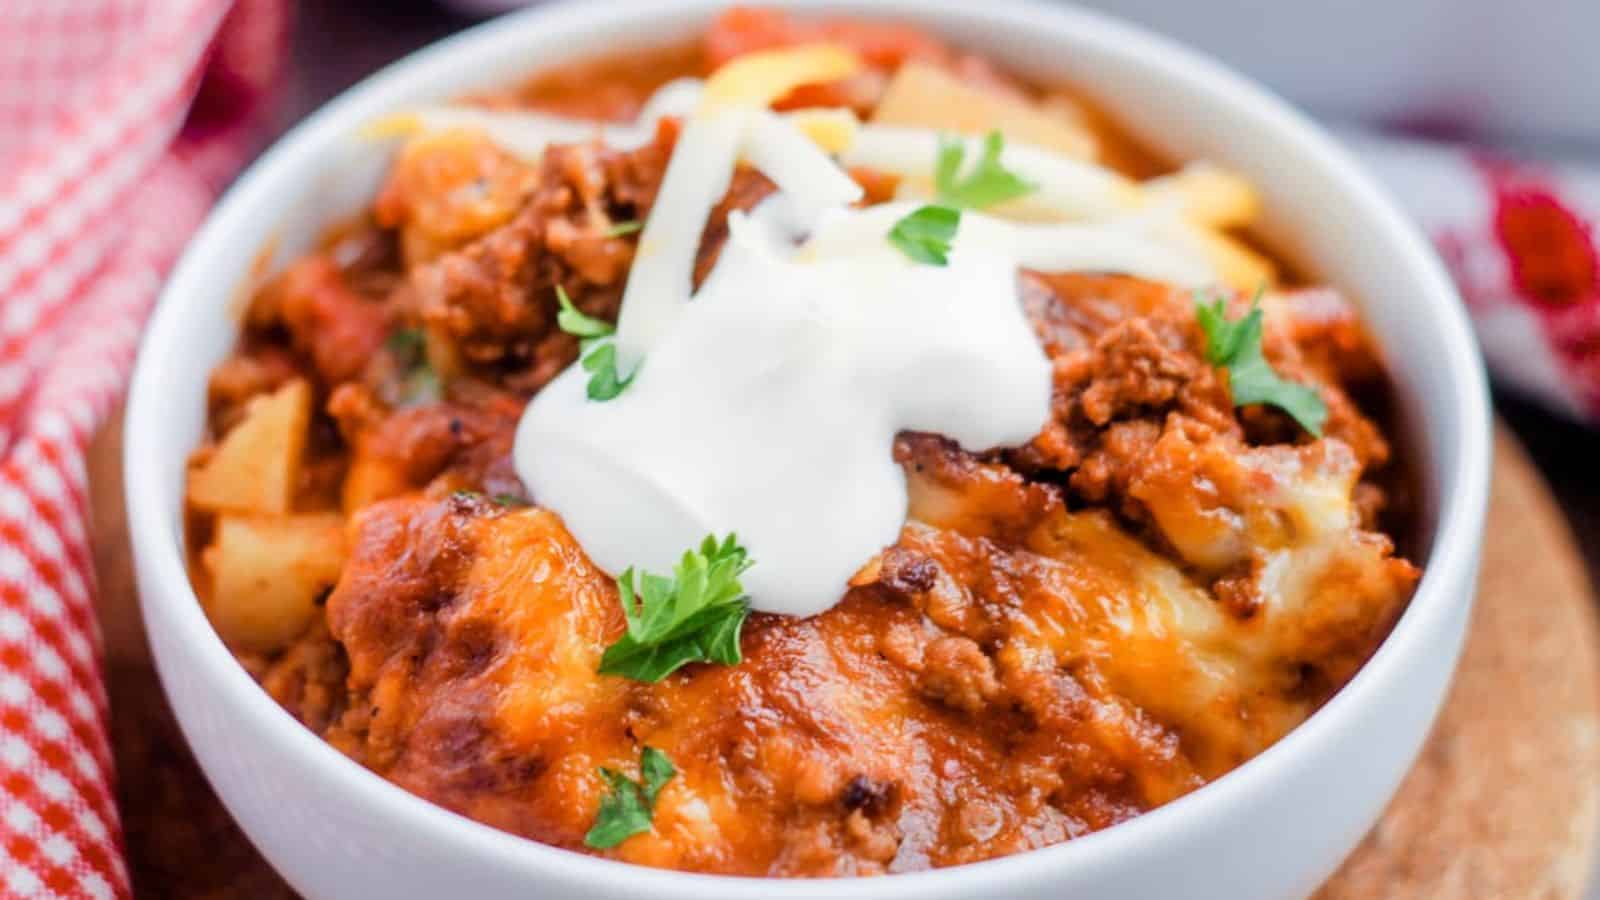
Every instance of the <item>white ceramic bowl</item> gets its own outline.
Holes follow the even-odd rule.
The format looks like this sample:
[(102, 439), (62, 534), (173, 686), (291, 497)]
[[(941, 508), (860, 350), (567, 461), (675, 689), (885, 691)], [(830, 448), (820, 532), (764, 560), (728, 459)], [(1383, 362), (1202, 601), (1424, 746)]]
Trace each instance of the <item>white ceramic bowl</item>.
[(1037, 79), (1072, 84), (1116, 111), (1139, 136), (1177, 159), (1203, 157), (1235, 166), (1262, 188), (1268, 203), (1265, 231), (1288, 257), (1361, 299), (1365, 316), (1388, 353), (1425, 492), (1425, 576), (1408, 610), (1370, 663), (1312, 719), (1235, 773), (1134, 821), (1057, 846), (965, 867), (867, 880), (770, 881), (704, 876), (642, 868), (569, 853), (493, 830), (418, 799), (353, 763), (299, 725), (250, 680), (208, 625), (184, 572), (181, 521), (185, 458), (202, 433), (206, 375), (235, 342), (234, 297), (262, 248), (275, 244), (279, 261), (305, 248), (319, 224), (360, 205), (383, 163), (352, 137), (359, 124), (403, 106), (509, 81), (542, 67), (591, 53), (688, 36), (711, 16), (715, 0), (642, 0), (543, 7), (500, 19), (432, 47), (376, 75), (300, 125), (240, 179), (195, 239), (170, 281), (141, 350), (126, 417), (127, 502), (145, 618), (160, 674), (186, 736), (220, 796), (270, 862), (310, 898), (575, 898), (740, 900), (751, 897), (1014, 898), (1278, 898), (1304, 895), (1330, 873), (1379, 813), (1420, 747), (1453, 670), (1471, 606), (1489, 472), (1489, 426), (1484, 376), (1462, 307), (1427, 245), (1366, 176), (1318, 129), (1268, 94), (1174, 44), (1091, 13), (1001, 0), (883, 0), (806, 4), (918, 21)]

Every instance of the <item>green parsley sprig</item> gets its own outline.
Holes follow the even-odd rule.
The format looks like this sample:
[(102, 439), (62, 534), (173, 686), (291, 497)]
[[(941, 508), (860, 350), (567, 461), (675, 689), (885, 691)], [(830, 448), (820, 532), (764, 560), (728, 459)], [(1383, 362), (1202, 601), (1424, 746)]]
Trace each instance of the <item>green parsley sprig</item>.
[(585, 845), (593, 849), (611, 849), (633, 836), (651, 830), (656, 797), (669, 780), (676, 775), (676, 768), (662, 751), (646, 746), (641, 751), (640, 770), (641, 779), (637, 781), (612, 769), (600, 768), (599, 773), (608, 784), (609, 793), (601, 799), (595, 822), (584, 838)]
[(671, 578), (648, 573), (637, 574), (630, 567), (616, 580), (628, 630), (603, 653), (598, 672), (656, 683), (689, 662), (712, 662), (731, 665), (741, 662), (740, 632), (749, 610), (748, 599), (738, 579), (753, 563), (732, 533), (719, 544), (713, 535), (705, 538), (698, 551), (685, 551)]
[(529, 501), (519, 496), (508, 493), (498, 493), (487, 497), (482, 491), (467, 489), (459, 489), (452, 492), (451, 497), (459, 500), (475, 502), (479, 500), (488, 500), (501, 507), (510, 508), (520, 508), (532, 505)]
[(934, 266), (947, 266), (950, 245), (959, 227), (960, 212), (953, 208), (937, 205), (924, 205), (898, 220), (889, 233), (889, 240), (913, 261)]
[(385, 347), (403, 363), (408, 363), (422, 357), (425, 349), (425, 337), (420, 329), (412, 327), (398, 329), (389, 334), (385, 341)]
[(999, 161), (1005, 142), (1000, 131), (991, 131), (985, 137), (981, 154), (969, 173), (961, 178), (961, 171), (966, 152), (965, 141), (942, 136), (935, 164), (934, 180), (937, 202), (920, 207), (896, 222), (887, 238), (911, 259), (921, 263), (939, 266), (947, 265), (949, 248), (959, 227), (960, 209), (981, 209), (1021, 197), (1035, 190), (1035, 185), (1003, 167)]
[(1239, 319), (1229, 319), (1226, 314), (1227, 300), (1219, 296), (1209, 304), (1196, 295), (1196, 317), (1207, 339), (1205, 354), (1210, 364), (1227, 370), (1230, 391), (1234, 406), (1257, 404), (1274, 406), (1284, 411), (1311, 435), (1320, 437), (1328, 414), (1326, 405), (1317, 391), (1310, 386), (1282, 378), (1269, 364), (1262, 351), (1264, 313), (1259, 304), (1259, 291), (1248, 313)]
[(398, 386), (397, 401), (400, 406), (409, 407), (438, 402), (442, 396), (442, 385), (438, 376), (429, 363), (426, 354), (426, 339), (421, 329), (408, 327), (393, 331), (385, 341), (385, 347), (394, 358), (402, 373)]
[(557, 324), (563, 331), (580, 339), (580, 365), (591, 375), (586, 388), (589, 400), (604, 401), (614, 399), (630, 384), (638, 370), (622, 378), (617, 371), (615, 344), (609, 339), (616, 331), (612, 324), (585, 314), (576, 308), (562, 286), (558, 284), (555, 289), (560, 309), (557, 316)]
[(943, 203), (961, 208), (982, 209), (1024, 196), (1036, 190), (1037, 186), (1003, 167), (999, 159), (1004, 147), (1004, 136), (997, 129), (986, 134), (979, 159), (965, 178), (958, 178), (965, 155), (965, 141), (942, 137), (935, 167), (935, 186), (938, 199)]
[(614, 223), (604, 231), (603, 236), (609, 238), (622, 237), (636, 233), (642, 230), (644, 223), (639, 220), (626, 220)]

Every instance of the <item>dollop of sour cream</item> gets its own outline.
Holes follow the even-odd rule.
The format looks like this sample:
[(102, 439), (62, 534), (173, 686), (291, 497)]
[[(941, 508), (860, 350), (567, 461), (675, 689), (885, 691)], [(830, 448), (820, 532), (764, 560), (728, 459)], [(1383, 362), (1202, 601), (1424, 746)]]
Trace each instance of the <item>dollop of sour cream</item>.
[(894, 438), (902, 430), (934, 431), (976, 449), (1024, 443), (1037, 434), (1050, 412), (1050, 367), (1016, 299), (1014, 260), (990, 247), (955, 244), (946, 267), (922, 266), (888, 254), (811, 262), (784, 259), (749, 227), (740, 227), (701, 291), (645, 356), (634, 383), (612, 402), (590, 402), (585, 395), (586, 372), (571, 367), (533, 398), (516, 438), (516, 468), (540, 504), (556, 510), (596, 564), (613, 573), (631, 566), (668, 573), (683, 551), (710, 533), (735, 532), (756, 563), (742, 580), (757, 610), (803, 616), (821, 612), (839, 600), (851, 575), (897, 536), (906, 516), (905, 475), (891, 457)]
[[(1020, 265), (1051, 270), (1127, 271), (1168, 280), (1199, 282), (1210, 276), (1199, 253), (1184, 253), (1149, 215), (1102, 223), (1024, 225), (966, 212), (944, 267), (914, 263), (887, 242), (888, 231), (915, 203), (850, 209), (859, 192), (835, 161), (788, 122), (753, 105), (703, 105), (687, 120), (641, 239), (618, 325), (618, 358), (637, 371), (626, 391), (604, 403), (587, 399), (587, 373), (574, 364), (534, 396), (518, 426), (513, 463), (538, 504), (558, 512), (595, 564), (615, 575), (631, 567), (664, 574), (707, 535), (735, 533), (755, 564), (741, 579), (756, 610), (800, 616), (818, 614), (840, 600), (852, 575), (898, 536), (908, 508), (905, 475), (892, 458), (892, 442), (901, 430), (937, 432), (972, 450), (1019, 445), (1035, 437), (1050, 417), (1051, 369), (1022, 308), (1016, 285)], [(741, 156), (778, 184), (779, 192), (751, 213), (730, 216), (730, 238), (706, 282), (691, 296), (689, 281), (699, 234)]]

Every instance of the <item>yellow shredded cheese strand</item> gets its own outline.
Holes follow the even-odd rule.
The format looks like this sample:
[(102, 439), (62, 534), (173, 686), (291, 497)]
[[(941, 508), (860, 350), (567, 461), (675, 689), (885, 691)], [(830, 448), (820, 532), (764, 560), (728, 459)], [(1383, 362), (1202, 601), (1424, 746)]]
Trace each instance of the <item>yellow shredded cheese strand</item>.
[(1248, 295), (1264, 288), (1269, 289), (1276, 287), (1278, 280), (1277, 267), (1272, 261), (1237, 238), (1221, 230), (1194, 225), (1193, 230), (1209, 261), (1223, 283), (1242, 294)]
[(1193, 163), (1172, 174), (1151, 179), (1143, 183), (1143, 202), (1174, 202), (1193, 222), (1214, 228), (1229, 228), (1249, 225), (1259, 213), (1261, 202), (1253, 186), (1246, 180), (1232, 171), (1206, 163)]
[(701, 99), (701, 111), (706, 112), (732, 107), (765, 107), (802, 85), (840, 80), (859, 72), (863, 64), (853, 51), (839, 45), (815, 44), (748, 54), (736, 58), (721, 67), (707, 79)]
[(815, 144), (827, 153), (834, 154), (841, 152), (854, 141), (860, 122), (851, 110), (840, 108), (815, 108), (800, 110), (787, 114), (786, 118)]
[(358, 133), (361, 138), (368, 140), (384, 140), (411, 136), (423, 130), (424, 124), (422, 116), (414, 112), (399, 112), (382, 116), (363, 125)]

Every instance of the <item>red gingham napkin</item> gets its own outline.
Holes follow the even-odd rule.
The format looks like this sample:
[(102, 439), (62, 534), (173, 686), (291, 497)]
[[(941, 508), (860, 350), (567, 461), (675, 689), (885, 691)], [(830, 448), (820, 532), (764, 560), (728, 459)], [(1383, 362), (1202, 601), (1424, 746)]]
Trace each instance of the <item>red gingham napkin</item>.
[(252, 123), (282, 55), (288, 6), (275, 0), (0, 0), (0, 897), (130, 897), (116, 811), (88, 546), (85, 456), (88, 441), (124, 386), (139, 333), (166, 270), (248, 148)]
[(1431, 237), (1459, 287), (1496, 380), (1572, 418), (1600, 427), (1600, 171), (1594, 160), (1549, 161), (1531, 158), (1508, 159), (1462, 143), (1435, 142), (1366, 133), (1341, 135)]

